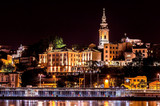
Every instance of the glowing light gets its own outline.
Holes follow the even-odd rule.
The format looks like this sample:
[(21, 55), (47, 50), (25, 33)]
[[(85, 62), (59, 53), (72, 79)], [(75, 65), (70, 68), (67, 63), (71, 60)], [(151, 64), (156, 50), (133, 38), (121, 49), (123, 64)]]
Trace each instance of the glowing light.
[(108, 83), (108, 79), (107, 80), (106, 78), (105, 83)]

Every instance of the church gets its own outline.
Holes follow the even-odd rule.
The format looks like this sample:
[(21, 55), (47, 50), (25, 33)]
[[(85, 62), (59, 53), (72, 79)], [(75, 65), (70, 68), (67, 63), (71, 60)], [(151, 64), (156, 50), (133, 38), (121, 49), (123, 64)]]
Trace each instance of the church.
[(103, 12), (102, 21), (100, 25), (99, 34), (99, 44), (98, 49), (104, 50), (103, 51), (103, 60), (106, 64), (107, 65), (113, 65), (124, 66), (133, 61), (131, 60), (136, 57), (135, 54), (137, 51), (142, 53), (143, 58), (147, 58), (148, 56), (147, 51), (148, 53), (148, 50), (147, 45), (146, 45), (139, 39), (131, 39), (126, 36), (126, 34), (125, 33), (125, 37), (121, 39), (121, 41), (117, 43), (113, 43), (109, 41), (109, 30), (107, 20), (106, 22), (105, 8), (103, 8)]

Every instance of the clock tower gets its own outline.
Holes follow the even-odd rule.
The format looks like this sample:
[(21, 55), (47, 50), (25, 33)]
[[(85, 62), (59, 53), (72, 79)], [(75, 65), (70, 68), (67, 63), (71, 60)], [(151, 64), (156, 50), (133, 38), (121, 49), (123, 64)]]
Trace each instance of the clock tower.
[(105, 48), (104, 47), (104, 44), (109, 43), (109, 32), (108, 25), (106, 21), (105, 10), (105, 8), (103, 8), (103, 12), (102, 21), (100, 25), (99, 34), (99, 44), (98, 48), (101, 49)]

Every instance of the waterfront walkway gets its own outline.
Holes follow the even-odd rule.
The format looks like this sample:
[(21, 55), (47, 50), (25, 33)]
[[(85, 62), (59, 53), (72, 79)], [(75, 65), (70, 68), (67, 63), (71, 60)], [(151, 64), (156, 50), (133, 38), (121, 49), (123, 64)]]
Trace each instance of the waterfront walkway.
[(120, 88), (112, 88), (108, 89), (102, 88), (0, 88), (0, 99), (14, 99), (14, 98), (18, 99), (22, 98), (21, 99), (33, 98), (31, 99), (43, 99), (41, 98), (50, 99), (58, 99), (58, 98), (63, 100), (64, 99), (70, 99), (74, 100), (78, 99), (87, 100), (96, 100), (101, 99), (103, 100), (108, 99), (112, 99), (117, 100), (115, 99), (122, 100), (120, 99), (124, 100), (128, 98), (132, 99), (133, 97), (135, 100), (136, 96), (138, 99), (139, 97), (147, 99), (146, 98), (146, 97), (157, 98), (159, 99), (160, 95), (160, 90), (131, 90)]

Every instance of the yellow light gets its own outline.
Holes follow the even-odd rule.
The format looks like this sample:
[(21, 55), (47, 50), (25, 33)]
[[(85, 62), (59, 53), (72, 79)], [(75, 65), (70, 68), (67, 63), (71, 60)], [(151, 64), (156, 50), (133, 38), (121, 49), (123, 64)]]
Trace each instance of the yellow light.
[(107, 78), (110, 78), (110, 75), (107, 75)]
[(53, 75), (53, 78), (55, 78), (55, 75)]
[(107, 80), (106, 78), (105, 83), (108, 83), (108, 79)]

